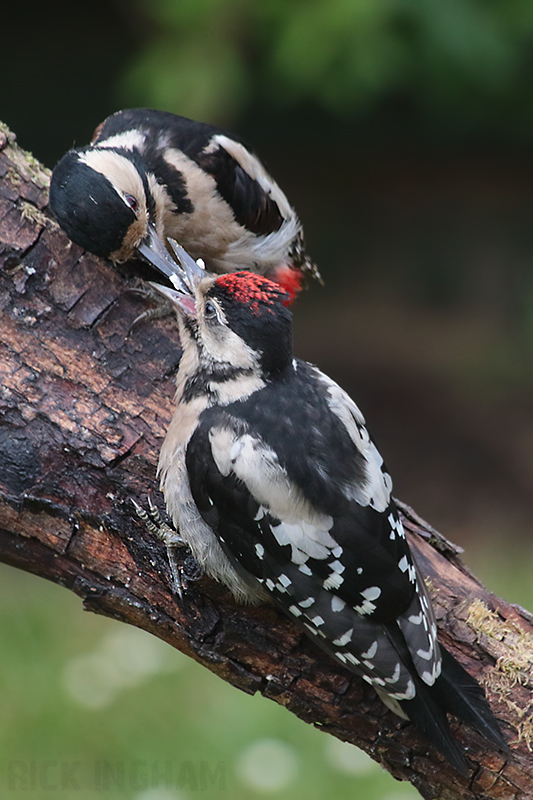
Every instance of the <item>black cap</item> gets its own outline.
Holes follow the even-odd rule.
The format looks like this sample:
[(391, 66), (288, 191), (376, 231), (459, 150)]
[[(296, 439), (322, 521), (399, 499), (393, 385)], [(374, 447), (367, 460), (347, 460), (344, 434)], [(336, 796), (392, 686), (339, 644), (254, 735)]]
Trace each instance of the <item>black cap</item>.
[(53, 172), (50, 187), (50, 208), (58, 223), (72, 241), (95, 255), (106, 257), (121, 247), (129, 227), (135, 220), (135, 213), (125, 203), (107, 178), (80, 160), (80, 151), (70, 150), (58, 163)]

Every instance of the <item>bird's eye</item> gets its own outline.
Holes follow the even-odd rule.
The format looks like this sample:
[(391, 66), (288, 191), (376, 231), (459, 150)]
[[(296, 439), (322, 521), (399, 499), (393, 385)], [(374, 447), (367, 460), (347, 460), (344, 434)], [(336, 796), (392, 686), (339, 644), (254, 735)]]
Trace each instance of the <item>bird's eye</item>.
[(205, 304), (204, 309), (204, 315), (206, 319), (214, 319), (217, 315), (216, 306), (212, 301), (208, 300)]
[(136, 198), (134, 196), (130, 195), (125, 195), (125, 200), (128, 206), (135, 212), (137, 211), (138, 207), (138, 202)]

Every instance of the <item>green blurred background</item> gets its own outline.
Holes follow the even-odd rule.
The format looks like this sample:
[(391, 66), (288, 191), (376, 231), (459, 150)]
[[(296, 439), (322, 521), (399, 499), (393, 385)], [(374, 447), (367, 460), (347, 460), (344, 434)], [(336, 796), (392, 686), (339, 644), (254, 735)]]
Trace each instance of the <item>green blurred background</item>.
[[(2, 8), (0, 116), (18, 135), (19, 142), (50, 167), (70, 146), (87, 143), (96, 124), (118, 108), (144, 104), (224, 125), (243, 136), (265, 160), (297, 208), (306, 228), (309, 248), (327, 281), (325, 289), (313, 286), (297, 305), (295, 322), (297, 354), (319, 364), (348, 389), (361, 406), (395, 479), (395, 493), (466, 550), (465, 559), (494, 592), (532, 609), (533, 417), (533, 5), (527, 0), (254, 0), (97, 0), (82, 6), (52, 0), (45, 4), (9, 3)], [(83, 613), (75, 596), (31, 576), (0, 567), (0, 795), (7, 797), (158, 800), (359, 797), (363, 800), (405, 800), (418, 795), (354, 750), (312, 729), (269, 701), (244, 696), (147, 634)]]

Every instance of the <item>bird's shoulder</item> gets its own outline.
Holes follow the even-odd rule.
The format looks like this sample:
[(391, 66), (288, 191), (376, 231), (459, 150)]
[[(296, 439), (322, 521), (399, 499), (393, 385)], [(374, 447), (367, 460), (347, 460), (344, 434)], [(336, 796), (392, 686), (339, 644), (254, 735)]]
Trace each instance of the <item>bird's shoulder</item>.
[[(383, 461), (368, 432), (363, 415), (351, 398), (341, 387), (312, 364), (296, 359), (279, 379), (267, 381), (265, 385), (242, 400), (233, 403), (225, 409), (228, 415), (242, 425), (274, 452), (281, 466), (306, 495), (317, 497), (328, 512), (343, 507), (347, 497), (355, 497), (361, 505), (369, 505), (379, 510), (386, 510), (390, 496), (391, 482)], [(213, 410), (206, 412), (206, 421), (217, 412)]]

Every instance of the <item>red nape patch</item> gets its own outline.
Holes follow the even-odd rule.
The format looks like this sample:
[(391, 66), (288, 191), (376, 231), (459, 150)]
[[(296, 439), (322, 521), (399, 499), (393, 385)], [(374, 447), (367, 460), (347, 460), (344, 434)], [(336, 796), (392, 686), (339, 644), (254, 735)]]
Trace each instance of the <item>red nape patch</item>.
[(300, 269), (286, 265), (282, 265), (275, 270), (273, 276), (278, 284), (288, 293), (289, 298), (283, 301), (285, 306), (292, 304), (302, 289), (303, 275), (302, 271)]
[(272, 306), (276, 300), (281, 300), (286, 306), (293, 300), (285, 290), (276, 283), (261, 276), (247, 271), (238, 272), (225, 274), (217, 278), (215, 282), (218, 286), (225, 289), (227, 293), (232, 295), (235, 300), (249, 306), (254, 313), (259, 313), (259, 304)]

